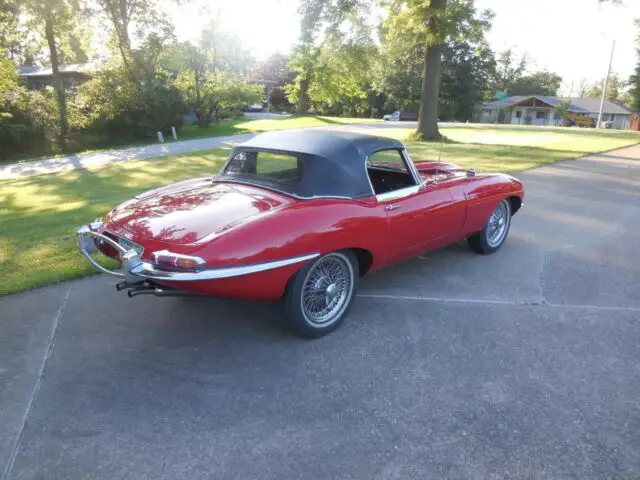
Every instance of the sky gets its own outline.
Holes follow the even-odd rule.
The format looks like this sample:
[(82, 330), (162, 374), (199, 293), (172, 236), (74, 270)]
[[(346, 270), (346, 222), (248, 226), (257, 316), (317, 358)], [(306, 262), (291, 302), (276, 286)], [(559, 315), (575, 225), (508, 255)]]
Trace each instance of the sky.
[[(612, 43), (616, 41), (612, 69), (626, 79), (633, 71), (636, 62), (634, 18), (640, 18), (640, 0), (623, 0), (622, 7), (606, 3), (601, 6), (597, 0), (476, 0), (477, 8), (491, 8), (495, 14), (492, 29), (486, 35), (495, 52), (511, 47), (520, 54), (527, 53), (531, 60), (530, 70), (546, 69), (559, 74), (564, 79), (561, 91), (563, 95), (576, 94), (581, 79), (591, 82), (601, 79), (606, 75)], [(276, 52), (287, 53), (299, 36), (299, 19), (297, 13), (297, 0), (192, 0), (187, 6), (169, 7), (179, 40), (198, 40), (204, 21), (214, 15), (218, 15), (222, 24), (237, 34), (246, 44), (257, 59), (263, 59)]]
[(535, 64), (531, 66), (536, 69), (547, 69), (560, 75), (563, 79), (562, 94), (571, 94), (571, 81), (575, 95), (580, 81), (584, 78), (591, 82), (604, 78), (607, 71), (613, 40), (616, 42), (612, 66), (612, 70), (626, 80), (632, 73), (636, 63), (634, 18), (640, 18), (640, 0), (623, 0), (623, 6), (607, 4), (600, 6), (598, 0), (475, 0), (478, 8), (489, 8), (496, 12), (492, 28), (487, 37), (493, 49), (499, 51), (512, 47), (520, 53), (527, 52)]

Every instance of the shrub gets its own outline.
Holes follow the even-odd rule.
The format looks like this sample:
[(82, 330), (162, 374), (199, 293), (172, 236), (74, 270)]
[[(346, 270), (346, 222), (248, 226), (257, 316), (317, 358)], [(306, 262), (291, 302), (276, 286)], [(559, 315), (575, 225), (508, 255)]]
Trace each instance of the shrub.
[(50, 149), (56, 132), (56, 119), (55, 107), (51, 95), (47, 92), (41, 92), (29, 91), (19, 83), (14, 63), (7, 60), (0, 60), (0, 158), (4, 159), (24, 153), (35, 152), (40, 152)]
[(182, 96), (166, 73), (159, 71), (140, 79), (132, 79), (122, 67), (115, 67), (98, 73), (95, 77), (80, 87), (73, 107), (73, 126), (78, 129), (95, 134), (105, 134), (112, 138), (141, 138), (154, 136), (157, 131), (168, 133), (173, 125), (178, 128), (183, 124), (183, 115), (186, 111)]

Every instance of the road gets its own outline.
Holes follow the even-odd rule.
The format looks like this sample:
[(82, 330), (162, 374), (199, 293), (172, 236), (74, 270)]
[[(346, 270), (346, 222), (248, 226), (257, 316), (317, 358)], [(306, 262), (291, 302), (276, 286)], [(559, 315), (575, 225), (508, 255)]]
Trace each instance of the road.
[(636, 146), (529, 171), (520, 175), (527, 188), (526, 206), (514, 219), (510, 236), (502, 250), (491, 256), (478, 256), (457, 244), (364, 278), (350, 317), (336, 333), (315, 341), (298, 340), (282, 330), (273, 304), (198, 298), (127, 298), (113, 289), (114, 279), (98, 276), (0, 299), (0, 480), (68, 478), (114, 479), (483, 479), (637, 478), (640, 471), (640, 261), (640, 146)]

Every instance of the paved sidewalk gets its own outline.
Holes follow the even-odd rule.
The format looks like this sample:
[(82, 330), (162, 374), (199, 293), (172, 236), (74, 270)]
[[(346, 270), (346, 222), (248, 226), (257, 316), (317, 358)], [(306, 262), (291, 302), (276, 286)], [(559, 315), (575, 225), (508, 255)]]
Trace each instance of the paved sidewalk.
[(256, 134), (248, 134), (214, 137), (181, 141), (112, 150), (107, 150), (84, 154), (79, 154), (0, 166), (0, 181), (28, 176), (44, 174), (113, 163), (117, 162), (152, 158), (199, 151), (220, 147), (230, 143), (239, 143), (247, 140)]

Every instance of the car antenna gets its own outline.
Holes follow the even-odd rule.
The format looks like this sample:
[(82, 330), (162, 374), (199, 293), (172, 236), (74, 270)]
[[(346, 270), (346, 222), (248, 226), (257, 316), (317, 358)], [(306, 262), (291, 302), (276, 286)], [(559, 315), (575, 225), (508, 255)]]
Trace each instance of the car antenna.
[(438, 155), (438, 159), (436, 169), (435, 178), (435, 182), (437, 182), (439, 169), (443, 147), (443, 137), (441, 133), (440, 135), (440, 147)]

